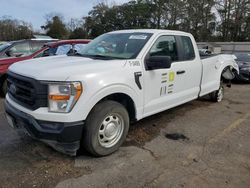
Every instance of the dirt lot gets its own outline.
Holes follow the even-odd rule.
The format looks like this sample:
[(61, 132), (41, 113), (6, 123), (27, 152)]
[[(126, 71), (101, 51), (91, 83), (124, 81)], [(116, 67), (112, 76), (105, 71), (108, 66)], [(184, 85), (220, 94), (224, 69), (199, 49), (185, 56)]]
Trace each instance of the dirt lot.
[(84, 153), (75, 158), (69, 157), (56, 152), (47, 146), (9, 128), (4, 117), (3, 99), (0, 106), (0, 186), (5, 188), (14, 187), (47, 187), (70, 188), (77, 187), (81, 188), (92, 187), (162, 187), (166, 188), (171, 187), (219, 187), (250, 188), (250, 85), (238, 85), (226, 91), (226, 99), (220, 104), (213, 103), (204, 99), (195, 101), (145, 119), (131, 126), (127, 141), (119, 151), (110, 156), (102, 158), (93, 158)]

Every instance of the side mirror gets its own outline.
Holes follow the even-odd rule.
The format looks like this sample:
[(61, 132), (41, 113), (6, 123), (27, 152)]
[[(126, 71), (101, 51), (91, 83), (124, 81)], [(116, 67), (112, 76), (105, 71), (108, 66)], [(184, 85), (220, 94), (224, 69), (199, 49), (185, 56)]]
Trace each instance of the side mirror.
[(8, 50), (4, 53), (9, 57), (13, 57), (14, 55), (12, 51), (10, 50)]
[(149, 57), (146, 61), (146, 69), (148, 70), (165, 69), (170, 68), (172, 63), (171, 58), (170, 56), (153, 56)]

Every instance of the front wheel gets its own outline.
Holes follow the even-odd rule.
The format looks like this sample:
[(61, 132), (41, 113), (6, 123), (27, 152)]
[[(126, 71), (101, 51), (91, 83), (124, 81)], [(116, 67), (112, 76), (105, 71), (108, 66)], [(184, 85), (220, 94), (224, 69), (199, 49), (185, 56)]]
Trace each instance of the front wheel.
[(105, 101), (96, 105), (87, 118), (83, 134), (82, 144), (86, 150), (95, 156), (105, 156), (110, 154), (114, 152), (119, 149), (119, 148), (125, 140), (129, 129), (129, 116), (127, 111), (123, 105), (114, 101)]
[(223, 84), (222, 82), (218, 90), (215, 91), (210, 94), (210, 97), (212, 101), (217, 102), (221, 102), (223, 100), (224, 96), (224, 89)]

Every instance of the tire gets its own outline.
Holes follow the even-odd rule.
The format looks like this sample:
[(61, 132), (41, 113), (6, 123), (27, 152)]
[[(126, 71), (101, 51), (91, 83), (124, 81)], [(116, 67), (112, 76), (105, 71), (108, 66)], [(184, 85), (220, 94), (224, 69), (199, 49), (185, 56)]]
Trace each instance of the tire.
[(5, 97), (7, 93), (7, 81), (5, 78), (2, 82), (1, 90), (0, 93), (1, 97)]
[(224, 96), (224, 88), (222, 82), (218, 90), (214, 91), (215, 92), (210, 93), (210, 97), (213, 102), (221, 102), (223, 100)]
[(119, 148), (125, 140), (129, 129), (129, 116), (127, 111), (124, 106), (117, 102), (113, 101), (105, 101), (96, 105), (92, 110), (88, 116), (86, 120), (86, 124), (84, 125), (82, 142), (82, 146), (91, 154), (98, 157), (103, 156), (109, 155), (118, 150)]

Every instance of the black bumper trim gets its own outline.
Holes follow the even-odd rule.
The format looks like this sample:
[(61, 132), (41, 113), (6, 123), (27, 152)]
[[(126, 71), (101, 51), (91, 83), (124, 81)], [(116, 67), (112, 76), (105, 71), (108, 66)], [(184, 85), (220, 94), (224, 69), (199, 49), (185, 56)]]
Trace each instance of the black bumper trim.
[(84, 123), (84, 121), (74, 122), (68, 123), (56, 122), (52, 122), (37, 120), (33, 117), (23, 112), (18, 110), (11, 105), (6, 99), (5, 101), (5, 109), (6, 113), (13, 119), (15, 128), (19, 128), (23, 129), (23, 128), (27, 131), (30, 136), (43, 142), (51, 146), (58, 151), (70, 155), (74, 156), (80, 147), (80, 140), (81, 140)]

